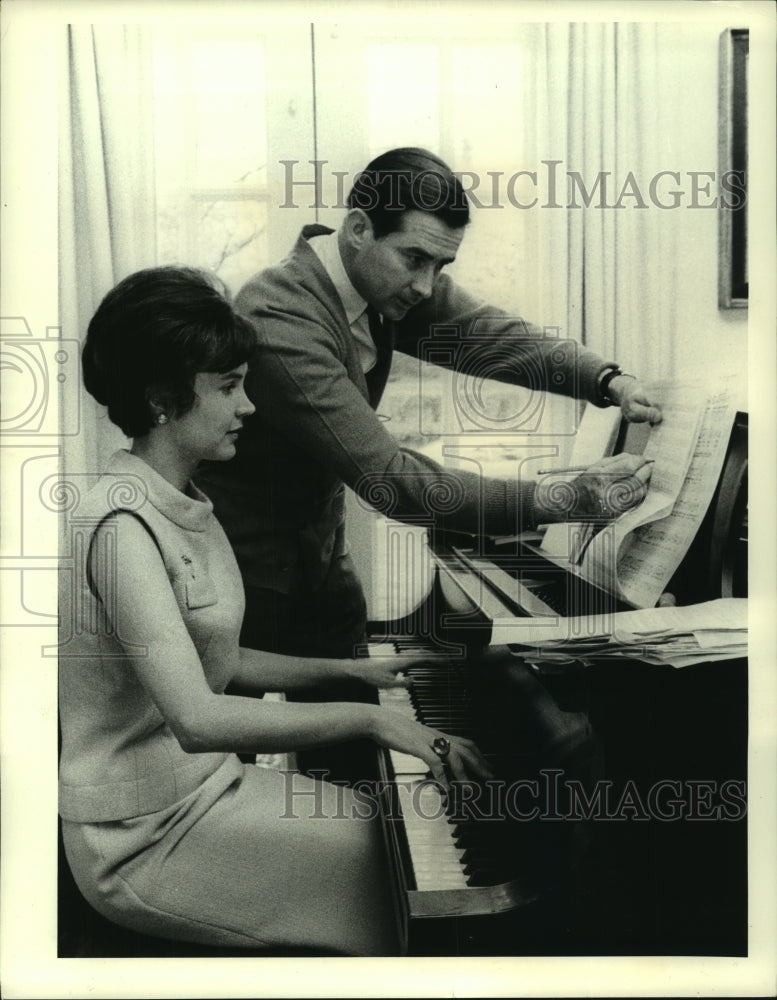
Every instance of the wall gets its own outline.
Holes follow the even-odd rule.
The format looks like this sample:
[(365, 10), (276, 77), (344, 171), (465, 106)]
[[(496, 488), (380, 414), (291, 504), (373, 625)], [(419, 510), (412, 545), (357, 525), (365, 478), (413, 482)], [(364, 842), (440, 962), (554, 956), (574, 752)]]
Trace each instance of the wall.
[[(674, 213), (677, 226), (675, 261), (678, 290), (676, 339), (679, 377), (689, 378), (698, 375), (706, 380), (718, 373), (732, 373), (739, 383), (738, 406), (747, 410), (748, 343), (748, 310), (717, 308), (718, 216), (716, 210), (684, 208)], [(719, 25), (702, 23), (697, 25), (662, 26), (661, 32), (665, 46), (663, 57), (670, 63), (681, 61), (689, 64), (689, 71), (683, 76), (683, 89), (674, 103), (666, 109), (666, 126), (672, 137), (673, 162), (668, 168), (686, 171), (718, 171), (718, 103)], [(699, 201), (705, 204), (710, 200), (700, 197)]]

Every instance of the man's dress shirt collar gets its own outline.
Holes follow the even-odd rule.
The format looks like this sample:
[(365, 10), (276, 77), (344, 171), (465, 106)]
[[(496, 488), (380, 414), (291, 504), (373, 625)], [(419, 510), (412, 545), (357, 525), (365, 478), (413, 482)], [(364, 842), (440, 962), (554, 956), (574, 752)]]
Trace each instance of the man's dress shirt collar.
[(368, 304), (356, 290), (348, 277), (341, 258), (338, 242), (338, 232), (311, 237), (308, 242), (317, 255), (334, 286), (342, 303), (352, 334), (355, 340), (363, 372), (368, 372), (374, 367), (377, 357), (377, 351), (370, 332), (366, 309)]

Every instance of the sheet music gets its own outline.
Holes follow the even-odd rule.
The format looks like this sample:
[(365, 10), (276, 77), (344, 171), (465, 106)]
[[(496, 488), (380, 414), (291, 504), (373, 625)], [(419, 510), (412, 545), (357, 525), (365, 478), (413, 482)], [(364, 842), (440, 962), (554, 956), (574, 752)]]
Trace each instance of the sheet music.
[(616, 613), (613, 622), (613, 634), (619, 641), (626, 642), (638, 641), (646, 636), (655, 637), (663, 633), (678, 633), (682, 632), (705, 633), (707, 637), (716, 636), (720, 639), (724, 634), (746, 630), (748, 625), (748, 598), (718, 598), (701, 604), (675, 607), (650, 608)]
[[(702, 387), (658, 381), (648, 386), (648, 393), (661, 404), (664, 420), (651, 430), (644, 454), (654, 462), (648, 495), (639, 507), (626, 513), (591, 539), (575, 572), (633, 607), (646, 608), (655, 605), (691, 544), (709, 505), (722, 467), (735, 414), (729, 387), (724, 385), (711, 394)], [(542, 548), (558, 563), (560, 551), (566, 554), (567, 564), (575, 558), (567, 540), (575, 534), (568, 524), (552, 525), (546, 533)]]
[[(673, 386), (662, 391), (656, 387), (654, 398), (662, 397), (663, 422), (652, 429), (644, 454), (654, 462), (648, 495), (640, 506), (625, 514), (606, 529), (601, 538), (590, 524), (580, 537), (580, 545), (570, 550), (570, 560), (584, 566), (583, 574), (586, 579), (599, 580), (608, 592), (617, 593), (619, 568), (610, 556), (612, 552), (619, 553), (628, 536), (640, 526), (657, 521), (670, 515), (680, 495), (699, 434), (704, 398), (700, 390), (690, 393)], [(606, 532), (613, 537), (607, 540)]]
[[(615, 443), (620, 422), (620, 410), (616, 407), (601, 408), (588, 405), (576, 434), (571, 454), (570, 465), (576, 468), (584, 468), (594, 464), (604, 455), (612, 453)], [(577, 561), (574, 551), (575, 546), (584, 544), (590, 537), (585, 525), (576, 525), (573, 531), (567, 523), (548, 525), (540, 546), (553, 560)]]
[(709, 505), (722, 467), (734, 417), (730, 394), (724, 390), (709, 398), (702, 419), (701, 427), (682, 487), (670, 516), (643, 526), (634, 531), (618, 565), (619, 588), (628, 602), (644, 608), (655, 603), (690, 546)]
[(747, 598), (721, 598), (691, 606), (650, 608), (579, 618), (516, 619), (510, 618), (495, 620), (493, 626), (497, 641), (516, 647), (515, 654), (523, 656), (534, 654), (546, 662), (590, 659), (629, 662), (635, 659), (681, 667), (696, 663), (743, 657), (747, 651), (748, 604)]

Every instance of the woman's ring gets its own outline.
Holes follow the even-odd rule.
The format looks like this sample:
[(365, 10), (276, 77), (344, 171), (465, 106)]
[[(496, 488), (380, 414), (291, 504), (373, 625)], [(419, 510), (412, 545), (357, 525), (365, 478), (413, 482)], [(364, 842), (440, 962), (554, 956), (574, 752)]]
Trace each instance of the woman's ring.
[(448, 739), (444, 737), (437, 737), (433, 742), (432, 749), (435, 754), (442, 759), (448, 758), (451, 749), (451, 745)]

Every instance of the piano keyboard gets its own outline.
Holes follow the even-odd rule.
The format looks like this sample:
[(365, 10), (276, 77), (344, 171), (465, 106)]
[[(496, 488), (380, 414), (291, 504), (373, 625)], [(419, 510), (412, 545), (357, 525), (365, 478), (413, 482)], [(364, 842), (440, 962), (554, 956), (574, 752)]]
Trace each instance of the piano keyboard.
[[(467, 882), (464, 870), (463, 851), (456, 847), (452, 829), (446, 814), (446, 805), (437, 784), (428, 782), (429, 774), (426, 764), (420, 759), (390, 749), (389, 754), (397, 795), (396, 804), (402, 816), (412, 856), (416, 888), (422, 891), (439, 888), (467, 888)], [(415, 720), (419, 718), (408, 689), (394, 688), (379, 691), (380, 705), (398, 711)]]
[[(448, 801), (431, 777), (424, 761), (390, 749), (381, 754), (381, 777), (385, 785), (383, 814), (384, 827), (400, 878), (408, 917), (474, 916), (508, 911), (539, 898), (539, 889), (515, 878), (516, 848), (512, 850), (504, 822), (477, 823), (459, 811), (454, 818), (455, 795)], [(406, 672), (413, 682), (412, 688), (382, 689), (379, 693), (380, 704), (452, 735), (475, 739), (465, 668), (437, 653), (424, 665), (413, 666)], [(410, 641), (403, 641), (401, 651), (405, 655), (428, 656), (428, 649)], [(396, 646), (371, 646), (376, 654), (397, 653)], [(476, 740), (488, 759), (488, 749)]]

